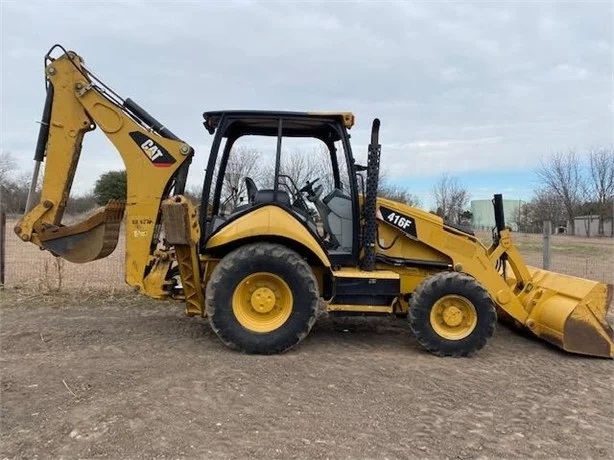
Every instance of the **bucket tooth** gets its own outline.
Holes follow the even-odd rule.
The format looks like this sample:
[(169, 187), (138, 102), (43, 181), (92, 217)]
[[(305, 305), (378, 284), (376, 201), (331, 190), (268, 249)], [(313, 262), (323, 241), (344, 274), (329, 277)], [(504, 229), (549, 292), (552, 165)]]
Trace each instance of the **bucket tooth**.
[(76, 224), (67, 226), (55, 226), (47, 228), (39, 232), (39, 238), (43, 247), (56, 255), (74, 263), (85, 263), (106, 257), (114, 251), (118, 243), (121, 222), (123, 218), (125, 206), (122, 202), (112, 201), (85, 221)]

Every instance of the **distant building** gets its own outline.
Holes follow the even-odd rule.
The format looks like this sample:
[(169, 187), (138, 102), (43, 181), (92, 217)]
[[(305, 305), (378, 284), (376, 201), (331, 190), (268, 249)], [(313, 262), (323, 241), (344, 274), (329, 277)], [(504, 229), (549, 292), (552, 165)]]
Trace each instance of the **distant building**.
[[(578, 216), (574, 218), (574, 235), (581, 236), (587, 236), (591, 237), (595, 236), (599, 236), (599, 215), (585, 215), (583, 216)], [(603, 236), (613, 236), (613, 231), (612, 224), (613, 226), (612, 218), (605, 218), (603, 224)]]
[[(475, 200), (471, 201), (472, 225), (475, 230), (491, 230), (495, 225), (494, 209), (492, 200), (489, 199), (485, 200)], [(506, 224), (514, 231), (518, 231), (518, 222), (520, 215), (521, 206), (525, 203), (520, 200), (504, 199), (503, 202), (504, 213)]]

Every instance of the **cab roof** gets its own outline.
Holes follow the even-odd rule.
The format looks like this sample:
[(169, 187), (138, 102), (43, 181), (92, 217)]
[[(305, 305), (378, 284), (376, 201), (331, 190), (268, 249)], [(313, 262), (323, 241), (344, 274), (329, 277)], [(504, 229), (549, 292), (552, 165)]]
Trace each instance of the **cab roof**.
[(213, 134), (217, 128), (222, 117), (227, 117), (233, 120), (233, 124), (224, 136), (241, 135), (254, 135), (277, 136), (278, 130), (278, 119), (283, 118), (283, 136), (313, 136), (320, 137), (320, 135), (331, 131), (331, 123), (337, 124), (341, 123), (346, 129), (350, 129), (354, 123), (354, 115), (350, 112), (303, 112), (281, 111), (241, 110), (224, 110), (220, 111), (208, 111), (203, 113), (204, 125), (209, 133)]

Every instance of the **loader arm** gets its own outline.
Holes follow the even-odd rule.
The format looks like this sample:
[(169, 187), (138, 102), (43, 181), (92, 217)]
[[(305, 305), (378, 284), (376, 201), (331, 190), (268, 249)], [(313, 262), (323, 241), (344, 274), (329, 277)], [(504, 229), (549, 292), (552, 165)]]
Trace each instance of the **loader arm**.
[[(128, 284), (156, 297), (163, 296), (161, 284), (170, 263), (168, 258), (155, 256), (158, 243), (161, 202), (172, 194), (183, 194), (189, 165), (194, 152), (192, 148), (176, 136), (130, 99), (124, 100), (86, 69), (83, 59), (75, 53), (56, 44), (45, 57), (45, 71), (47, 94), (35, 157), (35, 171), (32, 182), (31, 192), (37, 182), (39, 167), (44, 164), (44, 172), (40, 197), (37, 203), (32, 203), (33, 193), (29, 195), (25, 213), (14, 228), (19, 237), (74, 263), (85, 263), (108, 256), (116, 247), (119, 235), (120, 223), (125, 216), (125, 277)], [(96, 128), (100, 128), (119, 152), (125, 166), (127, 180), (126, 201), (109, 203), (84, 222), (73, 225), (63, 225), (62, 220), (80, 157), (84, 135)], [(64, 51), (60, 57), (54, 59), (49, 55), (57, 47)]]
[[(614, 332), (608, 322), (607, 317), (613, 294), (613, 286), (609, 284), (567, 275), (527, 265), (522, 255), (513, 242), (511, 231), (505, 226), (502, 195), (495, 195), (493, 200), (496, 224), (493, 234), (493, 242), (487, 247), (476, 236), (454, 227), (445, 224), (442, 219), (424, 211), (378, 197), (380, 228), (381, 236), (390, 247), (380, 248), (376, 259), (385, 266), (415, 266), (418, 261), (425, 266), (438, 264), (447, 265), (446, 270), (466, 273), (478, 281), (488, 292), (496, 306), (498, 315), (502, 321), (528, 332), (553, 345), (569, 352), (600, 357), (614, 358)], [(422, 280), (408, 272), (405, 276), (404, 292), (413, 291)], [(401, 233), (408, 237), (396, 242)]]

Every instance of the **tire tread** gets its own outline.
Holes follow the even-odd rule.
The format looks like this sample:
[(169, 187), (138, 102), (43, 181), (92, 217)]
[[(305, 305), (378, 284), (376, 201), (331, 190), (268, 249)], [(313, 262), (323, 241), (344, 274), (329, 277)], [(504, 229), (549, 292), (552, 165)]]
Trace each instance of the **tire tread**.
[[(408, 317), (411, 329), (419, 345), (436, 356), (465, 357), (471, 356), (484, 347), (490, 338), (494, 335), (497, 321), (497, 313), (493, 302), (488, 293), (475, 278), (463, 273), (453, 272), (443, 272), (435, 275), (423, 281), (414, 291), (411, 299)], [(440, 292), (449, 292), (454, 291), (460, 294), (473, 293), (473, 303), (478, 311), (478, 324), (470, 336), (455, 343), (440, 337), (433, 331), (430, 325), (430, 313), (432, 305), (432, 299)]]
[[(319, 294), (317, 282), (309, 264), (297, 253), (293, 250), (280, 244), (260, 242), (242, 246), (229, 253), (218, 263), (213, 272), (206, 289), (206, 311), (211, 327), (220, 340), (229, 348), (246, 353), (271, 354), (283, 353), (295, 347), (306, 338), (317, 320)], [(217, 295), (217, 291), (226, 281), (233, 270), (254, 258), (269, 257), (273, 259), (284, 260), (299, 278), (304, 281), (308, 295), (311, 299), (307, 321), (295, 332), (294, 336), (285, 341), (263, 346), (251, 347), (239, 344), (236, 338), (232, 336), (227, 329), (223, 328), (215, 319), (218, 308), (227, 308), (227, 306), (218, 304), (220, 300)]]

